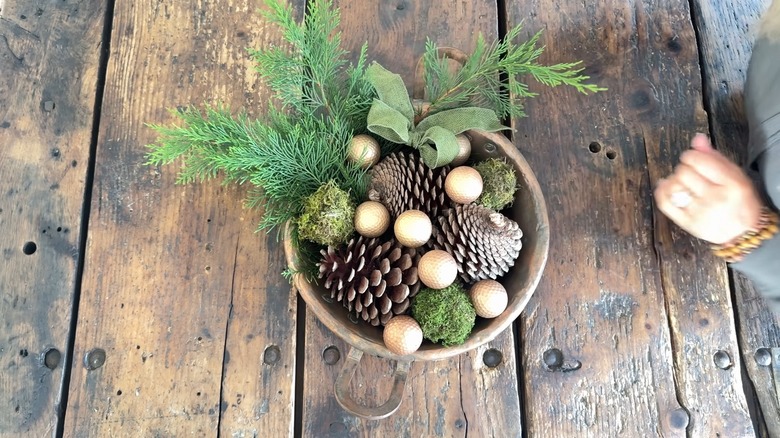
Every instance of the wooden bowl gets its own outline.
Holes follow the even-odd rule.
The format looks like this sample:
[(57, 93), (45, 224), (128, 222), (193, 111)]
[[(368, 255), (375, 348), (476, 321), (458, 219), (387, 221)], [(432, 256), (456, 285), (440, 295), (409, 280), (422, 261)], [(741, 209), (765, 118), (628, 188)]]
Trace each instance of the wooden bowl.
[[(388, 350), (383, 343), (382, 329), (363, 322), (356, 324), (350, 321), (347, 310), (340, 303), (327, 303), (323, 297), (330, 297), (329, 292), (318, 284), (307, 282), (301, 274), (294, 275), (293, 284), (305, 301), (308, 307), (326, 327), (353, 347), (369, 354), (407, 362), (412, 361), (438, 360), (458, 355), (475, 348), (491, 340), (510, 326), (523, 310), (538, 284), (548, 257), (549, 241), (549, 222), (545, 203), (537, 180), (527, 162), (510, 141), (500, 133), (489, 133), (478, 131), (466, 131), (472, 142), (472, 159), (477, 161), (489, 158), (505, 158), (514, 168), (518, 177), (519, 188), (512, 206), (503, 213), (518, 223), (523, 231), (523, 247), (515, 264), (499, 281), (505, 286), (509, 296), (508, 307), (499, 317), (488, 320), (479, 318), (469, 338), (461, 345), (445, 347), (425, 341), (419, 350), (409, 355), (398, 356)], [(287, 261), (290, 267), (297, 267), (297, 256), (289, 240), (289, 230), (287, 230), (284, 245)]]

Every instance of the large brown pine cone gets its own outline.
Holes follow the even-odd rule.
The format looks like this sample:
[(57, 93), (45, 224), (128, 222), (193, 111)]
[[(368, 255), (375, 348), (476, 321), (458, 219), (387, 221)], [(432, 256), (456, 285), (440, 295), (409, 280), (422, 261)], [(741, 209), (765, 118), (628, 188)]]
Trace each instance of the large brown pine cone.
[(444, 190), (444, 182), (451, 167), (447, 166), (433, 169), (424, 164), (418, 154), (412, 153), (397, 152), (389, 155), (371, 169), (371, 183), (369, 187), (368, 196), (370, 200), (380, 202), (387, 207), (393, 219), (405, 211), (413, 209), (423, 211), (433, 220), (437, 218), (442, 210), (449, 207), (449, 200)]
[(319, 265), (319, 278), (324, 279), (324, 287), (330, 290), (331, 298), (341, 302), (351, 313), (354, 309), (355, 316), (368, 322), (374, 326), (383, 325), (393, 316), (407, 312), (410, 305), (410, 298), (416, 295), (420, 288), (417, 272), (417, 263), (421, 255), (417, 250), (401, 246), (393, 239), (384, 242), (376, 238), (368, 239), (361, 236), (350, 240), (348, 244), (337, 249), (330, 247), (321, 251), (323, 257)]
[(457, 205), (450, 209), (445, 210), (434, 225), (431, 246), (449, 252), (457, 262), (460, 277), (467, 283), (471, 283), (488, 278), (494, 279), (506, 273), (513, 265), (522, 247), (522, 231), (517, 223), (501, 214), (477, 204)]

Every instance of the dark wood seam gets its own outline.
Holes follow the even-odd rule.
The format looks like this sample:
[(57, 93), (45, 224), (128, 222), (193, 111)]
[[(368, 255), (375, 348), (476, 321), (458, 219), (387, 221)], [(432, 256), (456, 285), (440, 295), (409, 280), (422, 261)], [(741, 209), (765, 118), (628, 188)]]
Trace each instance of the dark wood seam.
[(57, 416), (56, 437), (62, 437), (64, 433), (64, 425), (72, 370), (77, 365), (74, 361), (74, 348), (78, 323), (79, 307), (84, 269), (94, 179), (97, 147), (102, 106), (110, 51), (114, 9), (114, 0), (106, 0), (106, 7), (101, 38), (101, 51), (99, 60), (90, 144), (79, 235), (79, 245), (73, 296), (70, 312), (70, 324), (63, 366), (63, 375), (61, 385), (59, 389), (59, 404), (55, 407)]

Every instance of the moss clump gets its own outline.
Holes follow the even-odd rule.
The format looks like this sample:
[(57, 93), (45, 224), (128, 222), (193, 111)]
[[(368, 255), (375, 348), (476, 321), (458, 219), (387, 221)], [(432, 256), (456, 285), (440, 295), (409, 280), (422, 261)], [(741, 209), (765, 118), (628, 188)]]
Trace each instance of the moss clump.
[(354, 218), (355, 206), (347, 192), (338, 187), (333, 180), (321, 186), (310, 196), (304, 201), (303, 212), (297, 222), (299, 237), (308, 240), (324, 245), (337, 246), (346, 242), (354, 232)]
[(483, 192), (476, 202), (488, 208), (498, 211), (508, 206), (513, 202), (515, 193), (517, 189), (517, 179), (513, 167), (503, 160), (491, 158), (477, 164), (473, 167), (479, 172), (483, 180)]
[(476, 315), (475, 310), (464, 287), (458, 283), (456, 283), (446, 288), (437, 290), (428, 288), (421, 289), (415, 297), (412, 306), (412, 314), (422, 329), (424, 337), (432, 341), (447, 346), (459, 345), (465, 342), (470, 334), (475, 322)]

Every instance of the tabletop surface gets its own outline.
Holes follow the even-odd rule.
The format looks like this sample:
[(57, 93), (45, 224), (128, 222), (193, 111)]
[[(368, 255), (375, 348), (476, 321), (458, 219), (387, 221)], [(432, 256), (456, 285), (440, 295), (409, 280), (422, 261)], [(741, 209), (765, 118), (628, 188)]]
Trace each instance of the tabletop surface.
[[(736, 159), (743, 158), (746, 133), (741, 95), (756, 22), (769, 0), (607, 0), (596, 2), (565, 0), (433, 1), (411, 0), (339, 2), (343, 45), (351, 52), (367, 41), (372, 58), (412, 81), (415, 65), (428, 37), (442, 45), (471, 50), (480, 31), (491, 41), (519, 22), (524, 22), (523, 38), (543, 29), (544, 63), (583, 60), (584, 72), (607, 91), (587, 97), (565, 88), (530, 87), (540, 95), (526, 102), (527, 117), (512, 120), (514, 143), (533, 168), (548, 204), (551, 239), (549, 260), (537, 290), (515, 325), (487, 345), (448, 360), (413, 363), (400, 410), (386, 420), (368, 421), (347, 414), (334, 400), (333, 385), (350, 347), (319, 323), (280, 274), (286, 263), (277, 236), (254, 233), (261, 213), (241, 206), (245, 190), (216, 183), (175, 185), (175, 168), (145, 166), (146, 146), (156, 138), (148, 125), (173, 122), (172, 108), (218, 102), (261, 116), (271, 93), (256, 76), (246, 50), (281, 43), (280, 31), (257, 13), (259, 1), (231, 0), (108, 2), (96, 0), (0, 1), (0, 436), (141, 437), (226, 436), (374, 437), (378, 436), (569, 437), (646, 436), (741, 437), (780, 431), (777, 389), (780, 365), (780, 332), (775, 320), (749, 283), (712, 256), (704, 243), (691, 238), (664, 219), (652, 203), (653, 182), (669, 173), (694, 132), (710, 132), (717, 147)], [(354, 396), (369, 407), (383, 403), (391, 391), (392, 362), (365, 356), (351, 385)], [(551, 370), (541, 359), (552, 349), (561, 350), (565, 367)], [(289, 0), (301, 18), (306, 0)]]

